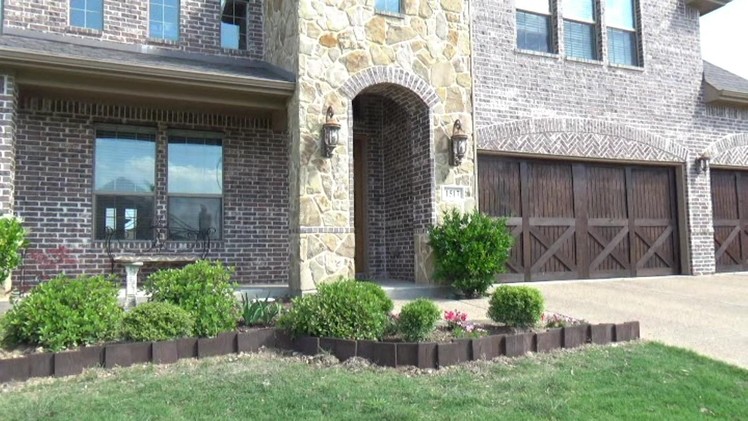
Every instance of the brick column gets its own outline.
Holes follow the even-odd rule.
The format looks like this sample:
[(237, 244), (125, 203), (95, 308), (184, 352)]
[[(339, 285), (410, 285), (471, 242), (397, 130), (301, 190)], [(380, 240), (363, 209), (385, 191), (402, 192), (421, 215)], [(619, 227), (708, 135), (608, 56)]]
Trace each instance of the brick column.
[(688, 220), (688, 237), (690, 248), (690, 259), (691, 273), (695, 275), (710, 274), (715, 273), (715, 257), (711, 186), (709, 172), (698, 173), (693, 163), (695, 159), (689, 159), (687, 167), (687, 198)]
[(15, 79), (13, 75), (0, 73), (0, 213), (8, 213), (13, 211), (14, 197), (15, 163), (15, 117), (18, 100), (17, 88), (15, 84)]

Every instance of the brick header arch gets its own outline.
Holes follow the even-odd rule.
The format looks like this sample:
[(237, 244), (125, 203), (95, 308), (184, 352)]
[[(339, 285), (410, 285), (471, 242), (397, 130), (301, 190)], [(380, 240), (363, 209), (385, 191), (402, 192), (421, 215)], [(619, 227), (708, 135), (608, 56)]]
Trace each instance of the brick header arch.
[(525, 153), (537, 153), (553, 155), (613, 159), (624, 159), (633, 160), (683, 162), (688, 160), (688, 151), (686, 147), (675, 142), (641, 130), (600, 120), (582, 119), (545, 118), (521, 120), (484, 127), (478, 130), (478, 149)]
[(708, 146), (704, 152), (710, 155), (713, 163), (717, 164), (732, 165), (739, 165), (743, 166), (748, 165), (748, 133), (741, 133), (726, 136)]
[(434, 108), (439, 102), (439, 98), (433, 87), (427, 82), (418, 76), (400, 68), (383, 66), (376, 66), (361, 71), (351, 76), (344, 85), (340, 87), (340, 91), (348, 100), (352, 100), (360, 93), (371, 86), (383, 84), (392, 84), (401, 86), (410, 90), (425, 104), (430, 108)]

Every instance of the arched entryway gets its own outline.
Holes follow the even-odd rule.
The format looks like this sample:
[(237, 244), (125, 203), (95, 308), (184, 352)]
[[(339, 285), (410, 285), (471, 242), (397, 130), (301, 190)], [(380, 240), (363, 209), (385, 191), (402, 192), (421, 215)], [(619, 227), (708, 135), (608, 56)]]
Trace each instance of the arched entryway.
[(424, 233), (432, 221), (433, 194), (432, 129), (429, 108), (412, 90), (391, 83), (380, 83), (364, 89), (353, 99), (353, 154), (354, 222), (356, 238), (356, 277), (381, 281), (389, 280), (414, 281), (416, 276), (416, 237)]

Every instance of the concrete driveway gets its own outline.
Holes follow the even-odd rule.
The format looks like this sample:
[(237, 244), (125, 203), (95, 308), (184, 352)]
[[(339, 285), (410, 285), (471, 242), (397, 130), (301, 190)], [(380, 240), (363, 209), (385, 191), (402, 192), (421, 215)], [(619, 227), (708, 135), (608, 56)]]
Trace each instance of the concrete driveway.
[(690, 349), (702, 354), (748, 368), (748, 274), (721, 274), (711, 276), (689, 277), (668, 277), (616, 280), (561, 282), (533, 284), (544, 293), (548, 311), (561, 313), (595, 322), (620, 322), (632, 320), (640, 320), (642, 338), (655, 340)]
[[(688, 276), (610, 280), (545, 282), (528, 284), (541, 290), (546, 300), (547, 311), (584, 319), (592, 323), (640, 321), (642, 338), (690, 349), (704, 355), (748, 368), (748, 274), (722, 274), (718, 275), (694, 277)], [(474, 320), (487, 319), (488, 299), (456, 301), (435, 296), (435, 300), (443, 310), (456, 309), (465, 312)], [(423, 295), (423, 290), (407, 290), (412, 296), (394, 296), (397, 310), (410, 299)]]

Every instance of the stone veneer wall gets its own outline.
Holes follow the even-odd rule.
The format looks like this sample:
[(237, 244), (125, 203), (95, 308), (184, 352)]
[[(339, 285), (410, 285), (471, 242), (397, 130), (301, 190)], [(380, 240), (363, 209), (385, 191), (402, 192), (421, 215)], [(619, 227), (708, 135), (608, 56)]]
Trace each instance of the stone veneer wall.
[[(501, 0), (477, 0), (472, 2), (475, 61), (475, 110), (479, 149), (497, 151), (618, 160), (652, 161), (677, 163), (685, 166), (688, 228), (691, 254), (690, 270), (696, 274), (713, 272), (715, 267), (711, 200), (709, 175), (696, 173), (694, 160), (709, 148), (719, 152), (714, 164), (748, 166), (748, 142), (730, 142), (742, 133), (748, 133), (748, 110), (705, 105), (702, 101), (702, 59), (700, 50), (699, 13), (682, 0), (640, 1), (644, 65), (642, 69), (611, 65), (607, 60), (607, 32), (602, 30), (602, 62), (587, 62), (564, 58), (564, 46), (561, 42), (559, 55), (536, 54), (517, 51), (514, 3)], [(605, 17), (605, 2), (600, 2)], [(731, 146), (725, 150), (717, 144)]]
[(220, 41), (221, 4), (219, 0), (180, 0), (181, 7), (180, 20), (180, 38), (178, 42), (149, 39), (148, 29), (149, 13), (149, 0), (104, 0), (104, 26), (102, 31), (74, 27), (69, 25), (69, 8), (70, 0), (48, 0), (40, 1), (18, 0), (5, 0), (5, 11), (4, 15), (6, 27), (64, 34), (74, 37), (91, 37), (107, 41), (129, 44), (145, 44), (157, 47), (200, 53), (245, 56), (262, 60), (264, 53), (264, 37), (263, 0), (248, 0), (247, 51), (234, 50), (221, 48)]
[[(460, 167), (449, 166), (449, 139), (454, 121), (460, 118), (472, 136), (472, 88), (468, 2), (460, 0), (403, 0), (403, 16), (384, 16), (374, 12), (374, 0), (340, 2), (300, 0), (298, 8), (299, 23), (298, 108), (289, 112), (298, 112), (299, 135), (292, 134), (292, 155), (292, 162), (299, 162), (298, 172), (292, 168), (292, 183), (299, 183), (299, 239), (300, 279), (291, 281), (291, 288), (297, 291), (312, 290), (317, 284), (343, 276), (352, 276), (354, 269), (352, 130), (351, 101), (366, 88), (383, 83), (399, 85), (415, 93), (429, 109), (428, 129), (429, 147), (426, 156), (419, 156), (416, 165), (422, 165), (429, 174), (428, 205), (419, 202), (419, 207), (428, 208), (429, 223), (436, 221), (438, 212), (450, 206), (468, 209), (474, 207), (474, 153), (470, 152)], [(333, 159), (322, 158), (320, 137), (325, 111), (331, 104), (342, 124), (341, 137), (344, 141), (336, 150)], [(411, 272), (417, 281), (428, 282), (430, 277), (428, 250), (423, 247), (425, 233), (413, 237), (416, 259)], [(464, 186), (465, 200), (453, 205), (442, 203), (440, 187), (444, 185)], [(327, 243), (327, 249), (311, 256), (309, 249), (318, 242)]]
[[(31, 97), (22, 97), (16, 118), (17, 136), (16, 211), (25, 221), (30, 233), (31, 245), (24, 264), (24, 281), (44, 280), (63, 271), (69, 274), (89, 273), (94, 274), (108, 273), (110, 268), (103, 241), (93, 241), (93, 223), (92, 184), (95, 123), (138, 125), (158, 128), (156, 220), (166, 220), (166, 129), (191, 129), (224, 133), (224, 239), (213, 244), (208, 258), (220, 260), (236, 268), (235, 280), (241, 283), (286, 283), (289, 275), (289, 244), (288, 156), (286, 133), (272, 133), (270, 119), (194, 112)], [(149, 246), (148, 242), (122, 242), (115, 246), (128, 251), (144, 250)]]
[(9, 74), (0, 74), (0, 214), (13, 212), (14, 208), (15, 170), (15, 132), (16, 128), (15, 119), (18, 97), (18, 90), (15, 84), (15, 79), (13, 75)]

